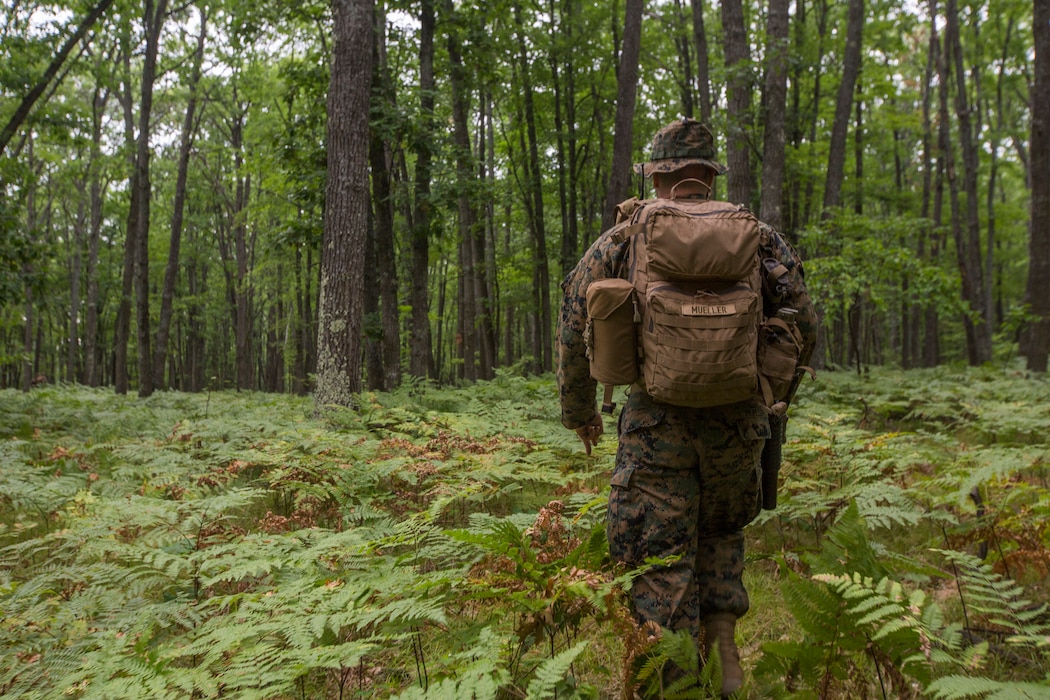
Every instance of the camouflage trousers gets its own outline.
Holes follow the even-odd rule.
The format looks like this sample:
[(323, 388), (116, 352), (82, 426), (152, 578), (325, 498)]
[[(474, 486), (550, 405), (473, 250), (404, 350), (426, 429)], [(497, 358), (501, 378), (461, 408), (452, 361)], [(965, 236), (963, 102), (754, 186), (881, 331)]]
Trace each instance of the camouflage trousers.
[(646, 558), (680, 557), (673, 563), (653, 567), (635, 579), (630, 595), (638, 622), (651, 621), (670, 629), (689, 628), (697, 637), (703, 617), (714, 612), (730, 612), (739, 617), (747, 612), (750, 600), (742, 581), (744, 562), (744, 527), (761, 511), (761, 453), (770, 428), (764, 410), (753, 400), (714, 408), (684, 408), (654, 402), (646, 393), (636, 390), (631, 393), (619, 419), (619, 444), (608, 509), (607, 532), (612, 556), (632, 569), (644, 565)]

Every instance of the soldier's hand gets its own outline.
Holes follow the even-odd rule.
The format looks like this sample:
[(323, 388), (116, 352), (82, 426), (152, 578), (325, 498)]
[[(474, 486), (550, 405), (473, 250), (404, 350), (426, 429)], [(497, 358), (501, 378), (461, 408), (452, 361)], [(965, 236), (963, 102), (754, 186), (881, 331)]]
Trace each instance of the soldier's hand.
[(596, 415), (589, 423), (576, 429), (575, 431), (583, 443), (585, 448), (586, 454), (590, 457), (592, 450), (592, 446), (596, 445), (604, 431), (604, 425), (601, 417)]

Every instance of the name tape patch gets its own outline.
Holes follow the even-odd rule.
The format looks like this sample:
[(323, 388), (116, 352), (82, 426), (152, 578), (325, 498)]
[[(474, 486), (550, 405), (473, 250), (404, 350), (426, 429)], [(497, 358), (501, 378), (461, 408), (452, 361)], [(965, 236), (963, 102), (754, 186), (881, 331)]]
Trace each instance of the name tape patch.
[(687, 302), (682, 304), (681, 314), (685, 316), (726, 316), (736, 314), (736, 304), (722, 304), (716, 305)]

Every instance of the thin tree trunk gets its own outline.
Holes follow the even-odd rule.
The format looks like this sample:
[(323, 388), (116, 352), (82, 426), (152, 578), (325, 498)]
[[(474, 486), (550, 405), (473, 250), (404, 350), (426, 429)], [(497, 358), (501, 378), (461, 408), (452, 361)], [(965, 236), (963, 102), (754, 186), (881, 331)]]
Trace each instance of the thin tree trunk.
[(752, 187), (750, 132), (751, 120), (751, 59), (748, 34), (741, 0), (722, 0), (721, 9), (724, 37), (725, 64), (727, 71), (727, 164), (729, 171), (727, 177), (727, 198), (732, 202), (750, 206)]
[[(391, 157), (389, 147), (378, 128), (372, 128), (370, 134), (369, 157), (372, 175), (374, 224), (372, 228), (372, 247), (375, 284), (367, 284), (366, 288), (378, 291), (366, 295), (366, 304), (370, 298), (375, 302), (380, 315), (380, 332), (377, 338), (379, 366), (371, 368), (368, 374), (369, 388), (390, 392), (400, 384), (400, 360), (399, 313), (397, 298), (398, 281), (394, 248), (394, 204), (392, 190)], [(392, 81), (388, 71), (384, 30), (386, 19), (385, 11), (380, 6), (376, 12), (376, 21), (373, 37), (374, 46), (373, 61), (373, 94), (382, 96), (383, 105), (392, 109), (396, 107)]]
[(429, 316), (429, 242), (433, 226), (433, 207), (431, 201), (431, 177), (436, 124), (434, 114), (435, 97), (434, 60), (434, 37), (435, 23), (434, 0), (421, 0), (419, 52), (420, 76), (420, 126), (412, 147), (416, 160), (414, 187), (414, 213), (411, 234), (411, 285), (410, 289), (411, 323), (409, 334), (409, 374), (417, 378), (436, 377)]
[(675, 46), (679, 72), (679, 87), (682, 115), (689, 118), (694, 118), (696, 101), (694, 96), (695, 82), (693, 74), (693, 68), (692, 53), (695, 49), (694, 33), (689, 29), (689, 24), (685, 15), (681, 0), (674, 0), (673, 7), (673, 38)]
[(837, 97), (835, 114), (830, 141), (827, 171), (826, 176), (822, 218), (831, 217), (834, 209), (841, 205), (841, 190), (844, 178), (847, 132), (853, 104), (855, 87), (859, 76), (861, 65), (862, 33), (865, 12), (864, 7), (864, 0), (849, 0), (845, 54), (843, 58), (842, 77)]
[(129, 206), (126, 223), (121, 290), (118, 306), (114, 332), (114, 391), (120, 395), (127, 394), (130, 387), (128, 353), (128, 346), (130, 339), (132, 296), (134, 292), (134, 275), (136, 263), (139, 197), (140, 189), (137, 185), (136, 149), (134, 107), (132, 92), (130, 26), (123, 22), (121, 37), (122, 67), (123, 71), (120, 97), (124, 121), (124, 133), (130, 171), (129, 180)]
[[(65, 380), (69, 383), (77, 382), (77, 350), (80, 346), (79, 337), (79, 318), (81, 302), (81, 274), (84, 243), (87, 236), (88, 220), (85, 183), (81, 182), (76, 185), (78, 196), (77, 209), (69, 259), (70, 287), (70, 297), (66, 354)], [(88, 168), (90, 172), (91, 165), (89, 160)]]
[(533, 239), (534, 300), (539, 317), (534, 354), (537, 365), (536, 370), (540, 372), (550, 371), (553, 367), (549, 271), (547, 259), (545, 222), (543, 202), (542, 172), (541, 168), (532, 85), (520, 4), (514, 4), (515, 21), (518, 34), (519, 66), (524, 101), (526, 134), (528, 138), (526, 168), (527, 176), (526, 199), (532, 200), (527, 207)]
[(763, 161), (760, 218), (775, 229), (780, 230), (783, 225), (783, 187), (785, 156), (785, 125), (786, 115), (789, 20), (789, 0), (770, 0), (767, 29), (766, 76), (763, 98), (764, 125)]
[[(614, 126), (613, 155), (606, 198), (602, 216), (602, 229), (609, 229), (614, 223), (616, 206), (627, 197), (631, 175), (633, 139), (633, 121), (638, 86), (642, 15), (644, 7), (644, 0), (625, 0), (624, 30), (623, 43), (619, 59), (617, 77), (618, 90)], [(550, 353), (549, 342), (544, 351)]]
[(693, 37), (697, 61), (697, 76), (700, 119), (704, 124), (710, 124), (712, 108), (712, 103), (707, 39), (705, 29), (703, 15), (704, 11), (703, 0), (691, 0), (691, 4), (693, 23)]
[(966, 196), (965, 235), (963, 229), (961, 212), (953, 204), (953, 229), (956, 233), (956, 246), (962, 280), (963, 297), (974, 314), (963, 316), (967, 334), (970, 363), (976, 366), (992, 360), (991, 332), (985, 300), (980, 248), (978, 185), (978, 152), (971, 126), (965, 74), (963, 67), (958, 12), (955, 0), (948, 0), (946, 11), (946, 54), (951, 56), (956, 84), (955, 102), (960, 144), (963, 160), (964, 189)]
[(153, 382), (155, 387), (164, 387), (164, 369), (167, 362), (167, 354), (175, 287), (180, 268), (180, 251), (189, 161), (196, 129), (197, 88), (200, 81), (206, 35), (207, 16), (202, 9), (200, 15), (200, 31), (188, 83), (189, 97), (182, 127), (171, 223), (168, 258), (164, 276), (153, 360)]
[(97, 341), (99, 334), (99, 317), (98, 310), (100, 293), (98, 275), (99, 254), (101, 235), (103, 192), (101, 169), (101, 151), (102, 117), (108, 101), (109, 92), (96, 85), (92, 101), (92, 142), (88, 165), (89, 175), (90, 225), (86, 274), (86, 299), (85, 320), (83, 333), (84, 351), (84, 384), (93, 387), (99, 386), (100, 380), (99, 375)]

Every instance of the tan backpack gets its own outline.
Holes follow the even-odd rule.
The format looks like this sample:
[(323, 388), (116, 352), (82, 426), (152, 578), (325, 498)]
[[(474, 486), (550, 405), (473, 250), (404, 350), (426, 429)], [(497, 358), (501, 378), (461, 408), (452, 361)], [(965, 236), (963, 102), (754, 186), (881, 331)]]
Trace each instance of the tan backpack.
[[(723, 405), (759, 396), (768, 407), (785, 397), (795, 371), (801, 340), (797, 328), (783, 318), (763, 319), (762, 276), (787, 271), (766, 269), (759, 257), (760, 232), (756, 218), (745, 208), (721, 201), (686, 199), (627, 201), (619, 208), (623, 221), (612, 234), (618, 241), (631, 241), (624, 277), (592, 281), (587, 290), (588, 325), (585, 333), (592, 376), (607, 386), (603, 411), (612, 412), (612, 386), (637, 383), (658, 401), (680, 406), (699, 407)], [(760, 363), (768, 362), (774, 376), (772, 385), (760, 369)]]

